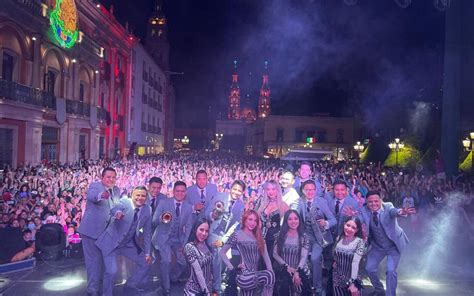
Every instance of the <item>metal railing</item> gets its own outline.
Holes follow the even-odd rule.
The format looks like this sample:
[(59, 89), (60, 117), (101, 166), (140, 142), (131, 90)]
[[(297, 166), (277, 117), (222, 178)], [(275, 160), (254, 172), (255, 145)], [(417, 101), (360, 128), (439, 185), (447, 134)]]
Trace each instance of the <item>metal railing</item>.
[(44, 91), (39, 89), (34, 88), (19, 84), (15, 82), (4, 80), (0, 80), (0, 97), (4, 97), (7, 101), (8, 100), (34, 105), (40, 107), (56, 110), (56, 99), (53, 94)]
[(66, 100), (66, 113), (71, 114), (88, 117), (90, 117), (90, 105), (86, 103), (78, 101), (68, 100)]

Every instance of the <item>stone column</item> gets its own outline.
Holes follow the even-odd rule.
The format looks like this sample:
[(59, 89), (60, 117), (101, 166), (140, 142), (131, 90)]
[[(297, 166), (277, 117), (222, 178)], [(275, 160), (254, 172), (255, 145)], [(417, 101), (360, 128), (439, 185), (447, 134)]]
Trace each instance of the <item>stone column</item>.
[(41, 155), (42, 133), (42, 124), (38, 122), (34, 121), (26, 121), (25, 138), (25, 163), (36, 164), (40, 163), (41, 159)]

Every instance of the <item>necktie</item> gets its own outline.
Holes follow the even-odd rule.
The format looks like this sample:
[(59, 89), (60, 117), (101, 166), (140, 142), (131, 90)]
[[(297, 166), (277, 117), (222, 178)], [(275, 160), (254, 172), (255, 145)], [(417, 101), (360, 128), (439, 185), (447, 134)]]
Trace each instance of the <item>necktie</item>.
[(200, 198), (201, 198), (201, 202), (204, 203), (205, 201), (204, 189), (201, 189), (201, 193)]
[(134, 222), (137, 221), (138, 215), (138, 211), (139, 213), (140, 208), (135, 208), (134, 212), (134, 216), (133, 220)]
[(307, 204), (307, 212), (309, 213), (311, 209), (312, 202), (308, 201)]
[(155, 204), (156, 198), (154, 198), (152, 196), (151, 202), (151, 206), (153, 212), (155, 208)]
[(338, 199), (336, 202), (335, 210), (335, 214), (338, 215), (340, 208), (340, 202)]
[(373, 212), (373, 220), (376, 226), (380, 225), (379, 224), (378, 212)]
[(228, 212), (230, 213), (232, 209), (235, 202), (234, 200), (231, 200), (229, 204)]
[[(141, 250), (141, 249), (138, 244), (137, 242), (136, 233), (133, 236), (133, 243), (135, 246), (137, 250), (137, 254), (140, 254)], [(136, 222), (138, 218), (138, 215), (140, 208), (135, 208), (134, 213), (133, 221)]]
[(179, 217), (180, 215), (180, 207), (181, 203), (176, 203), (176, 216)]
[(109, 191), (110, 197), (112, 200), (113, 198), (113, 191), (111, 187), (108, 191)]

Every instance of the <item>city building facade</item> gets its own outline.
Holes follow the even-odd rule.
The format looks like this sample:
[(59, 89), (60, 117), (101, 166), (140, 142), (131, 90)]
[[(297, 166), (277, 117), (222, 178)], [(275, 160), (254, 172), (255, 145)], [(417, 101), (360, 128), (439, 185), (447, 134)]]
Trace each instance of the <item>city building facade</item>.
[(130, 53), (136, 38), (117, 22), (112, 14), (101, 5), (91, 0), (78, 1), (70, 0), (3, 0), (0, 9), (0, 133), (0, 138), (4, 144), (0, 150), (0, 167), (7, 165), (13, 167), (28, 163), (38, 163), (43, 160), (65, 162), (75, 162), (82, 158), (114, 157), (126, 153), (126, 123), (127, 97), (130, 85)]
[(140, 43), (137, 42), (132, 52), (132, 80), (129, 109), (129, 123), (127, 127), (128, 133), (128, 146), (135, 151), (138, 155), (155, 154), (163, 152), (165, 148), (165, 144), (163, 132), (166, 120), (163, 105), (165, 99), (166, 77), (163, 71)]
[(246, 142), (245, 150), (248, 154), (264, 156), (265, 155), (270, 155), (274, 157), (285, 157), (293, 150), (302, 150), (315, 153), (315, 154), (340, 156), (345, 155), (350, 151), (354, 141), (353, 137), (354, 133), (354, 119), (350, 118), (323, 116), (295, 116), (271, 115), (262, 120), (258, 120), (247, 127)]

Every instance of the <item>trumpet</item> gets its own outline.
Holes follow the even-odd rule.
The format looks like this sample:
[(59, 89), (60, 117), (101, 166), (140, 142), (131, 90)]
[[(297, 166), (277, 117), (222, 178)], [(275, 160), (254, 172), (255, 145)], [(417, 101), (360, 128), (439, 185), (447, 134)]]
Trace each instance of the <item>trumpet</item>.
[(316, 212), (314, 218), (314, 222), (312, 222), (316, 225), (317, 233), (314, 234), (317, 236), (317, 240), (319, 241), (322, 248), (324, 248), (330, 244), (330, 242), (326, 240), (325, 235), (326, 237), (327, 231), (327, 230), (320, 226), (318, 222), (316, 222), (320, 219), (326, 219), (325, 215), (320, 212), (319, 208), (316, 208)]
[(171, 222), (173, 217), (172, 218), (172, 214), (169, 212), (163, 212), (165, 213), (161, 214), (160, 218), (162, 223), (163, 223), (167, 224)]
[(213, 210), (212, 211), (212, 215), (213, 219), (218, 219), (220, 215), (224, 212), (224, 203), (221, 201), (217, 201), (214, 206)]

